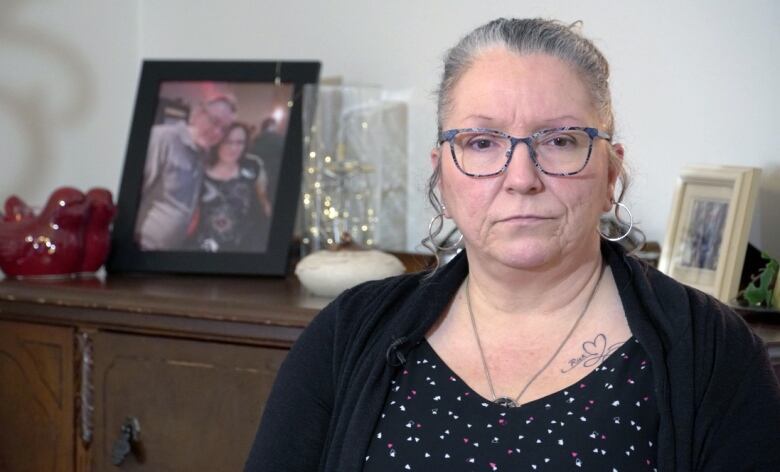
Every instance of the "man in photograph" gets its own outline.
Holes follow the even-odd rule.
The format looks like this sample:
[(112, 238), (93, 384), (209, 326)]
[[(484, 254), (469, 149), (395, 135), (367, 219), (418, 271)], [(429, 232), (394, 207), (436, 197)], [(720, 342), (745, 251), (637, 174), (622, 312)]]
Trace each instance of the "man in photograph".
[(197, 203), (202, 183), (207, 156), (211, 148), (222, 140), (227, 129), (236, 118), (237, 109), (236, 100), (230, 95), (218, 95), (196, 105), (190, 114), (188, 122), (183, 121), (172, 124), (160, 124), (152, 127), (145, 166), (141, 198), (136, 222), (135, 239), (141, 249), (145, 251), (182, 249)]

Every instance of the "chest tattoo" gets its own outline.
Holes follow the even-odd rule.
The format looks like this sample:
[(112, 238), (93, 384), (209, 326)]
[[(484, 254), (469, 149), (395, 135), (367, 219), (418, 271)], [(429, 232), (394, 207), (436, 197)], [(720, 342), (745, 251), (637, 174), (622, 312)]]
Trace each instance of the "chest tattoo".
[(568, 362), (566, 368), (561, 369), (561, 373), (567, 373), (579, 366), (586, 368), (592, 367), (599, 364), (611, 354), (624, 344), (622, 341), (608, 346), (607, 338), (603, 333), (599, 333), (592, 341), (586, 341), (582, 343), (582, 354), (575, 358), (571, 358)]

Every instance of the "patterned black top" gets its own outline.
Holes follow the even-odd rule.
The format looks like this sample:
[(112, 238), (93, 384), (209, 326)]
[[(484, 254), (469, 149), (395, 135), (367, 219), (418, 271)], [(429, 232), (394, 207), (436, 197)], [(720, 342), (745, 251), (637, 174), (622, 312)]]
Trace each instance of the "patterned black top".
[(225, 181), (217, 180), (205, 174), (199, 200), (199, 207), (197, 223), (194, 233), (190, 238), (189, 245), (195, 249), (210, 252), (265, 252), (267, 246), (269, 222), (268, 218), (262, 212), (256, 189), (257, 179), (265, 179), (264, 170), (260, 161), (243, 158), (240, 162), (239, 174), (235, 178)]
[(656, 441), (659, 418), (655, 401), (650, 363), (638, 342), (633, 337), (604, 360), (601, 365), (579, 381), (565, 389), (514, 408), (505, 408), (483, 398), (462, 381), (438, 356), (426, 340), (411, 352), (405, 367), (396, 374), (367, 452), (363, 470), (368, 472), (383, 471), (560, 471), (564, 470), (635, 471), (656, 470)]

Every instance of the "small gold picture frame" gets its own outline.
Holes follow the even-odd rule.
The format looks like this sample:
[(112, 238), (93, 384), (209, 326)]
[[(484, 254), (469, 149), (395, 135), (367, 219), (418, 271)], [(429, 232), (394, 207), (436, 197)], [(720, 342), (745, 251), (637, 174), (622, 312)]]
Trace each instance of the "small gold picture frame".
[(705, 292), (727, 303), (737, 295), (748, 239), (758, 187), (760, 169), (748, 167), (726, 166), (691, 166), (683, 169), (677, 183), (666, 235), (659, 262), (659, 270), (681, 282)]

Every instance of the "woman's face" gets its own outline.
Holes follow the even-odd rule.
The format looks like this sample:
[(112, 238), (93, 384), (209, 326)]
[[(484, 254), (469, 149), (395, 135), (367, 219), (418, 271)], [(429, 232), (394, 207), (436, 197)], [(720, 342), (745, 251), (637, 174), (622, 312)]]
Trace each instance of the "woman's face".
[[(453, 219), (463, 234), (466, 247), (471, 256), (516, 268), (539, 268), (598, 247), (597, 225), (600, 214), (610, 210), (616, 175), (609, 170), (608, 141), (595, 138), (589, 163), (579, 174), (564, 177), (545, 175), (535, 168), (526, 145), (518, 142), (507, 170), (496, 177), (474, 178), (462, 174), (455, 165), (447, 142), (431, 151), (433, 166), (441, 159), (440, 191), (446, 208), (445, 215)], [(492, 128), (520, 138), (540, 130), (566, 126), (594, 127), (605, 131), (584, 84), (569, 65), (554, 57), (539, 54), (522, 56), (497, 46), (479, 55), (453, 88), (450, 108), (443, 121), (443, 129), (464, 128)], [(616, 153), (622, 158), (622, 147), (615, 145)]]
[(219, 161), (232, 163), (237, 162), (242, 156), (247, 144), (247, 135), (243, 128), (237, 127), (231, 130), (220, 144), (218, 150)]

